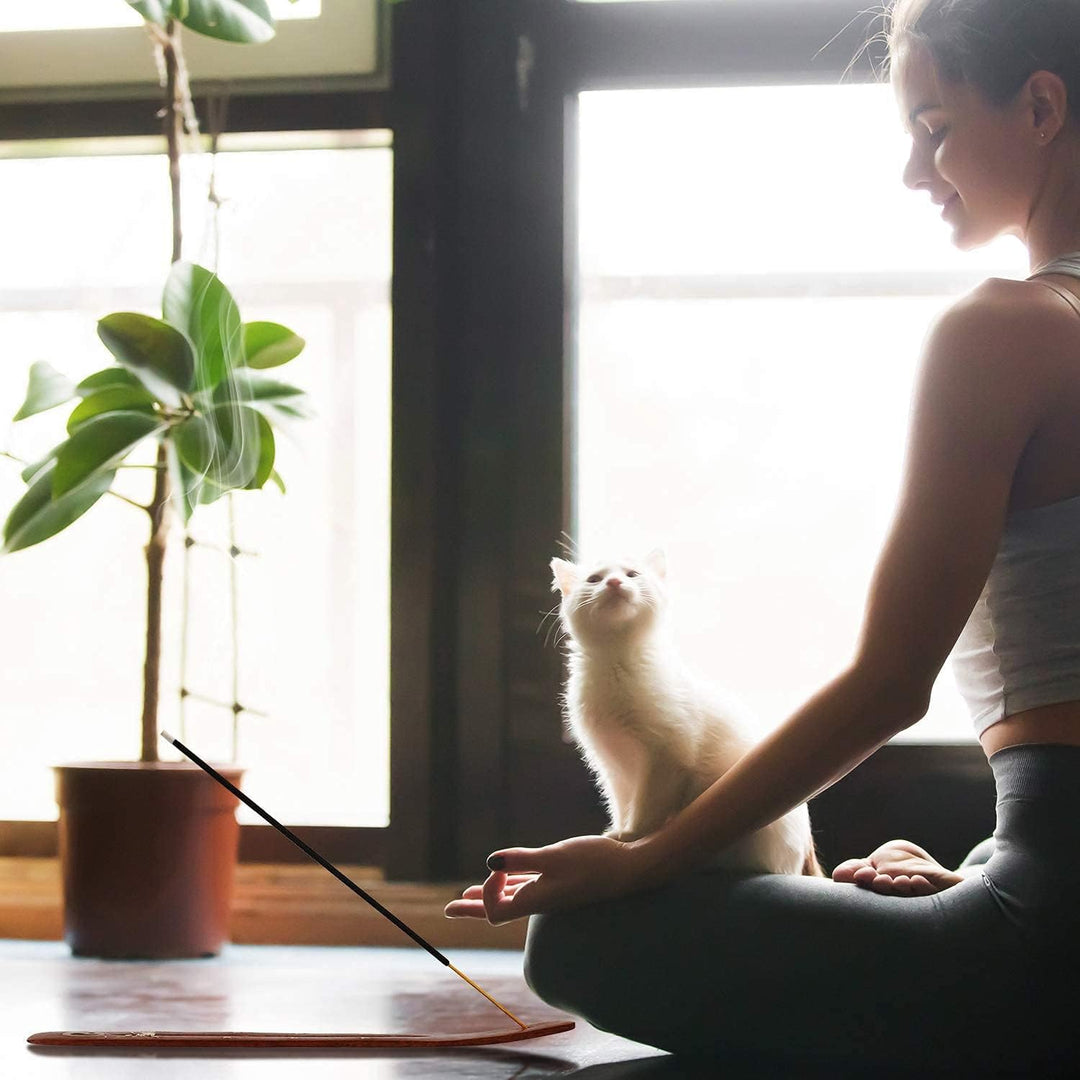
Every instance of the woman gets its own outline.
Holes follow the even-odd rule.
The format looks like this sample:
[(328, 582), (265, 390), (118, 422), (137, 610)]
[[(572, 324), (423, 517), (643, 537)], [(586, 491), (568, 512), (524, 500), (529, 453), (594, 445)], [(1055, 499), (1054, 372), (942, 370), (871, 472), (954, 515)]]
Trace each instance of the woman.
[[(900, 504), (871, 585), (862, 632), (851, 664), (699, 798), (655, 834), (631, 843), (583, 836), (539, 849), (507, 849), (491, 857), (489, 879), (446, 907), (450, 917), (485, 917), (496, 923), (531, 914), (525, 972), (537, 994), (605, 1029), (672, 1051), (797, 1062), (837, 1060), (922, 1069), (1020, 1068), (1035, 1076), (1080, 1064), (1076, 1017), (1056, 975), (1072, 976), (1080, 948), (1080, 603), (1080, 4), (1073, 0), (898, 0), (889, 16), (891, 75), (912, 146), (903, 181), (938, 204), (958, 247), (968, 249), (1010, 232), (1027, 245), (1033, 276), (1025, 281), (989, 280), (944, 313), (927, 339), (917, 386)], [(829, 786), (925, 712), (935, 677), (955, 645), (956, 669), (998, 784), (996, 840), (954, 873), (913, 844), (899, 840), (835, 868), (832, 880), (703, 871), (711, 854)]]

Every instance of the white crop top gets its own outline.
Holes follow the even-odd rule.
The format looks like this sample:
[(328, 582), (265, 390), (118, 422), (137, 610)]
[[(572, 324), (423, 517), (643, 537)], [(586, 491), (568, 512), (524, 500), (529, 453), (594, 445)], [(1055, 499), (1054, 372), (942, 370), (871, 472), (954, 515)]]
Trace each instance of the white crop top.
[[(1032, 708), (1080, 699), (1080, 495), (1054, 504), (1011, 513), (1006, 520), (999, 548), (981, 594), (952, 652), (952, 665), (958, 687), (970, 707), (977, 736), (1004, 717)], [(1080, 252), (1040, 268), (1038, 275), (1053, 273), (1080, 276)], [(1080, 312), (1076, 299), (1055, 288)]]

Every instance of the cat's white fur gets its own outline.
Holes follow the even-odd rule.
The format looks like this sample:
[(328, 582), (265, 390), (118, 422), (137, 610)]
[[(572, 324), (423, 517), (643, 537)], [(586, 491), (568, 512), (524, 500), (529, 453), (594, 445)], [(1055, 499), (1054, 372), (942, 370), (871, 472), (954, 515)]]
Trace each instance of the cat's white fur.
[[(568, 674), (564, 703), (567, 727), (597, 779), (611, 819), (608, 835), (627, 841), (654, 832), (722, 775), (754, 744), (742, 707), (693, 677), (682, 664), (670, 639), (667, 622), (666, 560), (659, 549), (640, 560), (613, 560), (584, 564), (552, 559), (553, 588), (562, 594), (560, 617), (569, 639)], [(807, 807), (803, 805), (717, 855), (717, 864), (771, 873), (817, 872)]]

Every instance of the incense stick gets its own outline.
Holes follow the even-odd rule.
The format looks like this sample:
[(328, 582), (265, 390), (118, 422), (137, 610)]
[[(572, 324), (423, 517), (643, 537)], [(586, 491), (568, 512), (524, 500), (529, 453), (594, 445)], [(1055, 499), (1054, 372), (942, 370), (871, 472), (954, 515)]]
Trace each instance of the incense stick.
[(181, 742), (165, 731), (160, 731), (162, 737), (293, 843), (416, 942), (442, 964), (447, 967), (498, 1008), (523, 1029), (529, 1027), (458, 969), (440, 952), (420, 935), (380, 903), (287, 827), (278, 821), (243, 792)]

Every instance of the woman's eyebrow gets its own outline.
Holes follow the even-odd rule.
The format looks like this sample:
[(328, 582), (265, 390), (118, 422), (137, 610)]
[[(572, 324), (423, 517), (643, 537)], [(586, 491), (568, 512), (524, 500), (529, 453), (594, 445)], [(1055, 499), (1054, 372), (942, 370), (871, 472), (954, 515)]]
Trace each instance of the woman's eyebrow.
[(913, 126), (922, 112), (940, 108), (939, 104), (924, 103), (917, 106), (911, 111), (908, 118), (911, 125)]

